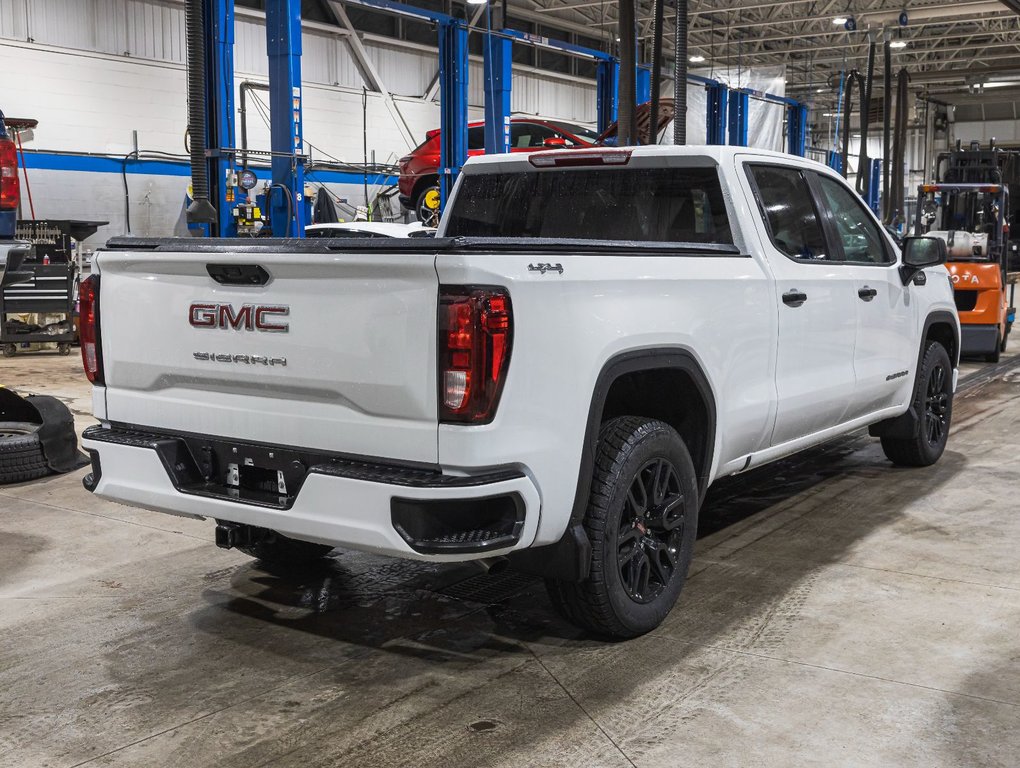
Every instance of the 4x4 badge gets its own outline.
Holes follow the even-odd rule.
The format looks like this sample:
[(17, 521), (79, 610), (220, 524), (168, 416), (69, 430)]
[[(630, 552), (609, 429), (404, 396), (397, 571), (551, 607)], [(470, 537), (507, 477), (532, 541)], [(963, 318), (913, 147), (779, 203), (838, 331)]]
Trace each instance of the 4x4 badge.
[(563, 267), (561, 263), (552, 264), (548, 263), (541, 263), (537, 264), (529, 264), (528, 267), (529, 271), (538, 272), (544, 275), (548, 272), (556, 272), (562, 275), (564, 271)]

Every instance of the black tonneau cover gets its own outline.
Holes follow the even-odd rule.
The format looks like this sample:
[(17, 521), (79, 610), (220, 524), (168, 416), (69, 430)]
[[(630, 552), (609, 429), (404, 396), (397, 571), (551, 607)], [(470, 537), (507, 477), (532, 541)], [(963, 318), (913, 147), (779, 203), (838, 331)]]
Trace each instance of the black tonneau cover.
[(416, 252), (426, 254), (466, 252), (486, 252), (501, 253), (523, 251), (530, 255), (545, 253), (612, 253), (739, 257), (744, 256), (736, 246), (727, 244), (597, 240), (553, 240), (538, 238), (314, 238), (307, 239), (283, 238), (144, 238), (120, 237), (109, 240), (102, 250), (224, 254), (295, 253), (332, 253), (338, 251), (351, 254), (380, 252), (391, 253)]

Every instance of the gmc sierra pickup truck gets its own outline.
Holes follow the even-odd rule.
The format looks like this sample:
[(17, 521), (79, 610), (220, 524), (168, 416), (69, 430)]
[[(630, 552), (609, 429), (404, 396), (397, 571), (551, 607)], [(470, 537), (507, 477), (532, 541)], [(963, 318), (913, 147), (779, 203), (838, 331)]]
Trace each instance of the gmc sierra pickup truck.
[(941, 240), (908, 237), (900, 251), (850, 186), (829, 168), (798, 158), (739, 147), (658, 147), (560, 150), (473, 158), (463, 167), (435, 240), (118, 240), (107, 244), (82, 291), (82, 349), (99, 423), (82, 436), (93, 463), (84, 486), (102, 497), (159, 511), (217, 520), (216, 542), (276, 563), (301, 562), (343, 547), (423, 560), (504, 563), (545, 576), (553, 603), (569, 620), (605, 636), (632, 637), (658, 626), (676, 601), (692, 558), (699, 507), (711, 482), (867, 426), (895, 465), (925, 466), (938, 460), (946, 444), (957, 377), (959, 328)]

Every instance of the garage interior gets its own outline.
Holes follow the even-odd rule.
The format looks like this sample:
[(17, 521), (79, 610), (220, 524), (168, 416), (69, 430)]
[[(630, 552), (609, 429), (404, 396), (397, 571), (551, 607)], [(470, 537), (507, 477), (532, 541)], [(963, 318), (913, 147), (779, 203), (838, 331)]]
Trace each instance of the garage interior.
[[(713, 484), (701, 508), (695, 554), (683, 595), (661, 626), (634, 640), (608, 641), (559, 618), (539, 577), (522, 571), (399, 559), (342, 549), (297, 569), (283, 569), (215, 544), (216, 521), (174, 517), (105, 500), (82, 489), (87, 463), (0, 484), (0, 766), (686, 766), (691, 765), (1016, 766), (1020, 750), (1020, 523), (1012, 495), (1020, 488), (1020, 345), (1001, 332), (992, 350), (962, 357), (948, 448), (939, 463), (922, 469), (894, 468), (865, 429)], [(81, 357), (80, 288), (94, 257), (112, 238), (202, 238), (428, 237), (434, 233), (463, 162), (475, 155), (649, 143), (746, 146), (803, 157), (840, 171), (896, 239), (913, 234), (949, 183), (975, 184), (1004, 201), (999, 260), (1007, 332), (1015, 315), (1020, 204), (1020, 8), (1014, 0), (706, 2), (691, 0), (0, 0), (0, 104), (12, 145), (3, 178), (17, 181), (18, 271), (35, 276), (0, 288), (0, 390), (15, 397), (50, 396), (70, 410), (75, 436), (97, 423)], [(956, 293), (961, 323), (974, 308)], [(0, 398), (0, 470), (6, 420)]]

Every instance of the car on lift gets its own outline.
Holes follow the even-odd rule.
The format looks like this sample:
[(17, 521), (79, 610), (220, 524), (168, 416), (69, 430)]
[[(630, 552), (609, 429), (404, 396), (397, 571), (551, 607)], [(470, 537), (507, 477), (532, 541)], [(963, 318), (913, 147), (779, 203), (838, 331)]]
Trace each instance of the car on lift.
[[(400, 172), (398, 184), (400, 202), (406, 209), (414, 211), (419, 221), (432, 222), (436, 220), (440, 202), (439, 197), (440, 129), (427, 131), (425, 141), (398, 161)], [(592, 146), (600, 136), (595, 131), (576, 124), (552, 120), (525, 118), (511, 118), (510, 141), (511, 152), (520, 153), (556, 148), (575, 148)], [(468, 156), (482, 155), (485, 151), (484, 122), (479, 121), (468, 124)]]
[(0, 242), (14, 240), (18, 207), (20, 199), (20, 184), (19, 179), (16, 147), (6, 128), (2, 111), (0, 111)]
[(396, 222), (385, 222), (355, 221), (353, 222), (323, 223), (312, 224), (305, 227), (305, 237), (310, 238), (393, 238), (426, 237), (434, 236), (435, 228), (426, 228), (420, 223), (407, 224)]
[(1007, 269), (1010, 252), (1009, 190), (1006, 184), (938, 183), (919, 185), (915, 232), (946, 241), (949, 261), (947, 266), (954, 289), (954, 297), (961, 325), (961, 354), (983, 356), (987, 362), (998, 362), (1007, 345), (1015, 314), (1007, 292)]

